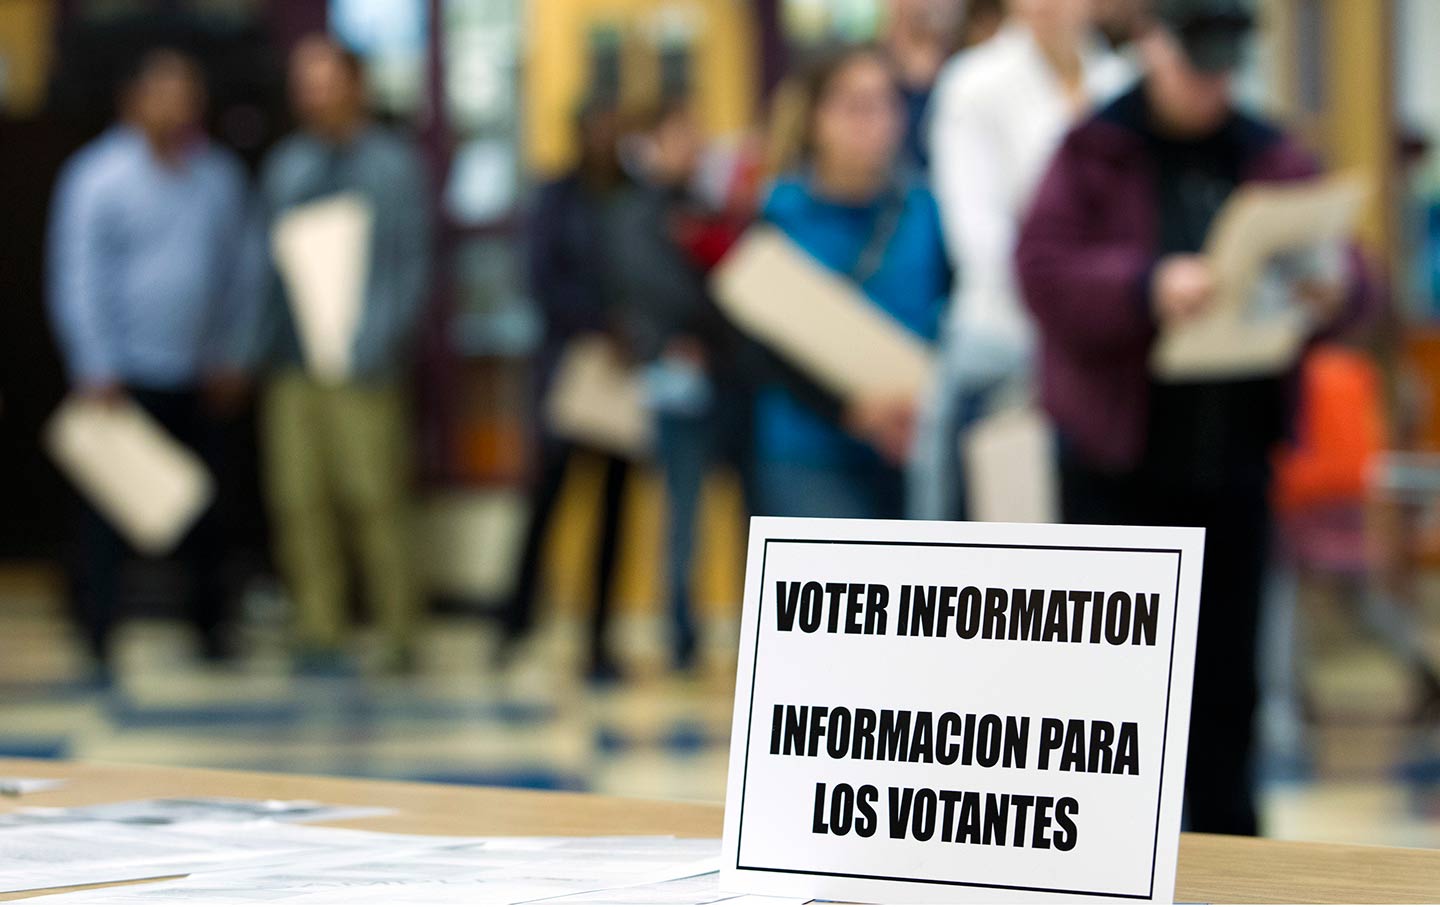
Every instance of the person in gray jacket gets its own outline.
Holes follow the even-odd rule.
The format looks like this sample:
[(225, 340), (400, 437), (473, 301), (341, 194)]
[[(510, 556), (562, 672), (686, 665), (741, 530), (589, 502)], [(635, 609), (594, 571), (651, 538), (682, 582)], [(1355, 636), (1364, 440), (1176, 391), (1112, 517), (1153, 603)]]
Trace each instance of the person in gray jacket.
[(290, 62), (290, 91), (301, 128), (278, 145), (264, 163), (260, 184), (271, 228), (299, 206), (342, 195), (358, 196), (373, 216), (359, 318), (344, 376), (318, 376), (304, 353), (284, 284), (278, 276), (258, 328), (255, 354), (269, 373), (262, 415), (267, 489), (277, 543), (277, 560), (296, 608), (297, 655), (300, 668), (330, 669), (342, 655), (348, 580), (343, 551), (353, 546), (371, 611), (384, 639), (386, 669), (406, 673), (415, 666), (414, 639), (421, 601), (413, 557), (409, 491), (411, 440), (405, 384), (412, 361), (412, 344), (427, 295), (430, 260), (430, 221), (427, 188), (419, 156), (409, 140), (370, 121), (361, 61), (331, 38), (316, 35), (299, 42)]

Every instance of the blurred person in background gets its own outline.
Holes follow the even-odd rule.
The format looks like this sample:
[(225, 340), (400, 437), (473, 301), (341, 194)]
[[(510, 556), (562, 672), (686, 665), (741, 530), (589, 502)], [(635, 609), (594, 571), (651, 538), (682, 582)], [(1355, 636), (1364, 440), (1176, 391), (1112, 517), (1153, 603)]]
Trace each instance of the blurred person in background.
[[(115, 405), (130, 401), (149, 413), (182, 444), (196, 452), (215, 475), (224, 473), (223, 420), (244, 397), (243, 327), (252, 316), (262, 282), (263, 256), (255, 239), (247, 181), (238, 157), (209, 140), (200, 127), (207, 100), (202, 74), (194, 59), (175, 49), (156, 49), (143, 54), (120, 86), (118, 122), (76, 154), (63, 169), (54, 197), (48, 237), (48, 306), (75, 395)], [(109, 677), (112, 629), (118, 617), (120, 571), (129, 548), (103, 516), (82, 504), (70, 573), (73, 601), (102, 682)], [(221, 582), (226, 540), (212, 504), (181, 543), (178, 554), (188, 572), (187, 605), (206, 659), (223, 659), (231, 650), (225, 634), (227, 591)]]
[(966, 0), (959, 29), (958, 48), (962, 50), (977, 46), (989, 40), (1003, 27), (1006, 18), (1008, 0)]
[(960, 55), (946, 67), (937, 84), (929, 133), (933, 186), (944, 222), (946, 242), (957, 277), (954, 299), (946, 317), (937, 390), (924, 409), (914, 458), (911, 516), (927, 519), (958, 519), (965, 510), (958, 438), (967, 426), (998, 405), (1026, 400), (1032, 367), (1033, 328), (1016, 286), (1013, 258), (1017, 225), (1067, 128), (1098, 100), (1116, 96), (1133, 77), (1129, 67), (1106, 49), (1093, 29), (1092, 0), (1012, 0), (1010, 20), (995, 38)]
[(282, 575), (296, 607), (296, 666), (302, 671), (329, 672), (343, 668), (350, 579), (346, 554), (353, 549), (368, 607), (383, 640), (382, 669), (405, 674), (416, 668), (415, 636), (422, 609), (412, 518), (411, 430), (406, 384), (413, 360), (412, 344), (427, 296), (431, 252), (428, 192), (419, 156), (411, 140), (371, 121), (361, 60), (331, 38), (315, 34), (297, 43), (289, 62), (289, 91), (300, 129), (280, 142), (263, 163), (261, 186), (270, 226), (298, 207), (342, 194), (356, 194), (367, 203), (373, 218), (358, 326), (351, 348), (351, 372), (341, 380), (317, 377), (308, 371), (284, 288), (277, 279), (256, 333), (269, 380), (260, 421), (266, 450), (265, 477)]
[(1101, 36), (1112, 51), (1128, 55), (1134, 41), (1145, 29), (1149, 21), (1149, 11), (1152, 0), (1092, 0), (1096, 26)]
[(622, 314), (629, 352), (645, 366), (646, 383), (658, 430), (658, 453), (667, 496), (667, 569), (674, 663), (681, 670), (693, 666), (698, 642), (690, 591), (694, 545), (704, 479), (712, 465), (728, 462), (744, 473), (744, 445), (749, 444), (749, 408), (738, 356), (740, 339), (711, 300), (705, 286), (705, 265), (715, 258), (708, 249), (734, 237), (731, 220), (700, 202), (692, 191), (704, 139), (687, 102), (671, 101), (642, 117), (629, 140), (635, 181), (623, 190), (617, 202), (607, 258)]
[(956, 50), (956, 40), (961, 34), (963, 5), (950, 0), (891, 0), (882, 43), (893, 66), (904, 106), (905, 116), (902, 162), (922, 173), (928, 169), (930, 156), (923, 134), (936, 78), (946, 60)]
[[(1313, 160), (1278, 129), (1235, 110), (1231, 80), (1252, 22), (1248, 10), (1235, 0), (1164, 0), (1155, 4), (1157, 19), (1137, 41), (1144, 70), (1141, 83), (1078, 126), (1064, 141), (1021, 228), (1016, 258), (1023, 293), (1040, 327), (1042, 397), (1060, 435), (1062, 505), (1067, 523), (1201, 526), (1207, 531), (1186, 785), (1188, 823), (1194, 831), (1254, 835), (1257, 821), (1252, 785), (1252, 733), (1256, 697), (1256, 625), (1269, 541), (1270, 456), (1290, 423), (1293, 376), (1173, 383), (1152, 380), (1148, 361), (1158, 328), (1198, 316), (1216, 301), (1216, 277), (1200, 251), (1214, 217), (1231, 193), (1244, 183), (1306, 179), (1317, 173)], [(1310, 306), (1317, 323), (1334, 332), (1356, 318), (1370, 299), (1357, 258), (1286, 285), (1297, 303)]]
[(1383, 373), (1372, 355), (1357, 345), (1334, 341), (1313, 346), (1298, 375), (1300, 404), (1290, 438), (1276, 451), (1271, 499), (1275, 515), (1275, 546), (1261, 626), (1263, 706), (1269, 714), (1262, 726), (1292, 733), (1290, 743), (1299, 742), (1293, 717), (1312, 708), (1305, 682), (1306, 629), (1297, 622), (1302, 588), (1325, 588), (1336, 594), (1411, 673), (1418, 696), (1411, 718), (1420, 722), (1440, 719), (1440, 679), (1429, 655), (1406, 570), (1392, 552), (1403, 551), (1406, 545), (1383, 534), (1393, 528), (1397, 501), (1375, 491), (1385, 488), (1385, 451), (1398, 449), (1387, 417)]
[[(778, 158), (792, 162), (764, 202), (763, 217), (826, 267), (854, 283), (879, 309), (924, 340), (933, 340), (950, 279), (936, 206), (927, 188), (905, 180), (898, 163), (905, 126), (904, 105), (887, 56), (874, 46), (836, 50), (817, 62), (796, 86), (798, 136), (793, 153)], [(793, 386), (773, 382), (760, 389), (755, 413), (757, 510), (767, 515), (872, 518), (899, 518), (904, 510), (904, 483), (898, 464), (907, 456), (914, 401), (858, 401), (849, 406), (821, 395), (798, 396)]]
[[(583, 104), (576, 119), (579, 160), (569, 172), (539, 188), (529, 222), (529, 287), (544, 316), (545, 334), (537, 360), (537, 402), (547, 399), (565, 349), (576, 339), (597, 334), (611, 336), (623, 350), (621, 326), (609, 261), (611, 233), (616, 206), (630, 185), (619, 159), (620, 122), (618, 109), (611, 99), (593, 98)], [(530, 503), (531, 518), (523, 545), (516, 586), (502, 613), (502, 636), (496, 655), (497, 665), (506, 665), (533, 624), (545, 541), (569, 464), (580, 456), (599, 460), (603, 471), (599, 534), (596, 542), (588, 676), (597, 682), (618, 679), (621, 671), (607, 644), (614, 572), (618, 561), (622, 508), (632, 464), (619, 454), (586, 448), (556, 436), (539, 417), (539, 465)]]

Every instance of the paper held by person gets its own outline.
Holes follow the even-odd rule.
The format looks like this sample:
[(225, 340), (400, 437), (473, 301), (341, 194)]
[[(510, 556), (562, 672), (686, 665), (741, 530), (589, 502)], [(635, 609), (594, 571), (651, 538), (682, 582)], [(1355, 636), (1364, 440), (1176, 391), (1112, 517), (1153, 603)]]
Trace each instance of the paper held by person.
[(545, 403), (545, 418), (552, 433), (559, 437), (631, 458), (642, 458), (650, 451), (653, 441), (653, 428), (643, 380), (637, 370), (624, 362), (611, 340), (601, 334), (576, 338), (565, 348)]
[(1217, 279), (1217, 297), (1210, 311), (1198, 318), (1163, 330), (1152, 354), (1152, 372), (1161, 380), (1221, 379), (1259, 376), (1281, 372), (1294, 363), (1314, 327), (1308, 312), (1294, 297), (1294, 284), (1304, 280), (1332, 282), (1343, 274), (1343, 241), (1349, 236), (1370, 191), (1367, 181), (1359, 174), (1347, 173), (1298, 183), (1243, 186), (1236, 191), (1214, 219), (1204, 252)]
[(362, 312), (362, 303), (369, 272), (373, 211), (369, 203), (357, 193), (339, 193), (293, 208), (281, 216), (272, 229), (271, 242), (277, 268), (281, 277), (306, 363), (312, 374), (324, 381), (341, 382), (351, 374), (353, 345)]
[(919, 396), (930, 389), (934, 357), (925, 343), (865, 298), (853, 284), (824, 267), (772, 226), (752, 227), (716, 269), (710, 285), (719, 304), (736, 324), (768, 345), (823, 386), (844, 398), (867, 396)]
[(984, 417), (958, 439), (966, 478), (968, 519), (981, 522), (1048, 523), (1059, 522), (1060, 516), (1055, 434), (1047, 418), (1036, 405), (1008, 405)]
[(110, 403), (72, 397), (63, 402), (45, 429), (45, 442), (51, 457), (88, 500), (138, 551), (159, 556), (172, 550), (213, 500), (213, 479), (199, 457), (174, 439), (140, 407), (129, 401)]

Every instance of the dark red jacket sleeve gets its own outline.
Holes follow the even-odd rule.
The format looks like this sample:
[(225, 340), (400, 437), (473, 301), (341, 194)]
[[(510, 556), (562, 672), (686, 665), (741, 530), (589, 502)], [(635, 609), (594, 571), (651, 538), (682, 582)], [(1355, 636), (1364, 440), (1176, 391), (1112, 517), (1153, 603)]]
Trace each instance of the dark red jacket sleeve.
[(1064, 338), (1063, 343), (1076, 354), (1101, 356), (1147, 344), (1155, 331), (1147, 307), (1147, 285), (1153, 257), (1150, 247), (1142, 241), (1099, 240), (1095, 237), (1095, 215), (1090, 206), (1097, 188), (1085, 184), (1083, 159), (1076, 146), (1076, 133), (1071, 133), (1055, 156), (1021, 226), (1016, 252), (1016, 267), (1024, 299), (1046, 335)]

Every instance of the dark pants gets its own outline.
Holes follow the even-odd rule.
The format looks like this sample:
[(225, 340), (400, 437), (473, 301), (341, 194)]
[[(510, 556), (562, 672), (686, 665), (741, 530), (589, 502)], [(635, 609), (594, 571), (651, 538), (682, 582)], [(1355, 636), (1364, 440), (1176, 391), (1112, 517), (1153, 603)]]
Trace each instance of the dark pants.
[(1267, 555), (1269, 515), (1265, 485), (1253, 482), (1222, 489), (1194, 487), (1133, 474), (1120, 476), (1099, 473), (1062, 455), (1062, 512), (1067, 523), (1196, 526), (1207, 529), (1186, 778), (1186, 810), (1191, 831), (1248, 835), (1258, 833), (1253, 784), (1253, 728), (1257, 697), (1256, 656), (1257, 623)]
[[(72, 603), (92, 654), (103, 664), (109, 660), (113, 630), (121, 616), (121, 575), (125, 560), (135, 555), (130, 546), (101, 514), (83, 500), (78, 503), (74, 544), (69, 571)], [(200, 634), (202, 646), (207, 655), (221, 654), (221, 635), (228, 608), (228, 594), (223, 575), (226, 546), (218, 507), (214, 503), (200, 517), (173, 554), (185, 573), (185, 612)], [(164, 391), (128, 388), (129, 398), (153, 417), (176, 440), (196, 453), (218, 479), (224, 478), (225, 426), (206, 412), (198, 391)], [(224, 489), (225, 481), (218, 480), (216, 489)]]
[(626, 486), (631, 464), (622, 458), (554, 441), (547, 441), (542, 446), (541, 470), (531, 498), (531, 517), (523, 548), (515, 593), (501, 615), (505, 634), (513, 639), (525, 634), (533, 624), (544, 543), (569, 463), (577, 456), (592, 456), (602, 459), (604, 471), (599, 533), (594, 562), (594, 610), (592, 614), (591, 652), (594, 659), (602, 659), (605, 653), (605, 637), (611, 611), (613, 577), (618, 559), (620, 524)]

